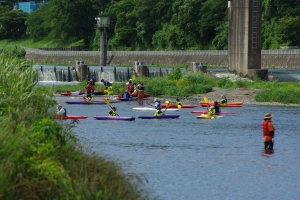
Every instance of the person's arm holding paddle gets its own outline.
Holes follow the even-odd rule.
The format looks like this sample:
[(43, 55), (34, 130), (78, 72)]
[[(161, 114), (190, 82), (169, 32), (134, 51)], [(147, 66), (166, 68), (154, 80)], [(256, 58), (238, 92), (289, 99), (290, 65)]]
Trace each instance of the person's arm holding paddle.
[[(110, 111), (114, 110), (114, 112), (116, 116), (119, 116), (116, 112), (116, 107), (112, 107), (110, 104), (109, 100), (108, 99), (104, 99), (104, 102), (108, 105), (109, 105), (112, 110)], [(110, 112), (109, 114), (111, 115)], [(114, 109), (114, 108), (115, 108), (115, 109)]]

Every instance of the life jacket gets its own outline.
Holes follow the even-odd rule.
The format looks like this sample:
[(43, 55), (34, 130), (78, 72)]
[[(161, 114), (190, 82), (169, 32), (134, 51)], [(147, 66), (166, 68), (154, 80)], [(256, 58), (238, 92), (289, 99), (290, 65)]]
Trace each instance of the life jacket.
[(131, 94), (132, 93), (132, 89), (133, 85), (132, 84), (128, 84), (127, 87), (127, 91)]
[(162, 105), (160, 101), (157, 101), (158, 105), (157, 103), (156, 110), (158, 108), (162, 108)]
[(115, 111), (114, 110), (110, 110), (112, 111), (109, 111), (109, 115), (112, 116), (116, 116), (117, 115)]
[(87, 90), (87, 92), (91, 92), (92, 86), (90, 83), (85, 87)]
[(64, 108), (64, 112), (62, 116), (65, 117), (67, 116), (67, 111), (64, 107), (63, 110)]
[(215, 111), (216, 113), (215, 109), (210, 109), (208, 113), (210, 115), (215, 115)]
[(137, 88), (138, 86), (138, 90), (144, 90), (144, 85), (142, 84), (138, 84)]
[(158, 108), (155, 112), (155, 116), (161, 116), (162, 115), (162, 111), (159, 109)]
[(227, 99), (226, 98), (222, 98), (221, 101), (221, 105), (226, 105), (227, 103)]
[(262, 129), (264, 137), (264, 141), (271, 141), (272, 139), (268, 126), (268, 125), (270, 121), (268, 120), (267, 120), (263, 122), (262, 125)]
[(215, 111), (216, 113), (220, 113), (220, 107), (217, 105), (215, 105)]
[(181, 108), (182, 106), (182, 102), (178, 101), (177, 100), (176, 104), (178, 108)]
[(107, 95), (112, 95), (113, 94), (113, 90), (112, 86), (109, 86), (108, 89), (107, 93), (109, 94)]

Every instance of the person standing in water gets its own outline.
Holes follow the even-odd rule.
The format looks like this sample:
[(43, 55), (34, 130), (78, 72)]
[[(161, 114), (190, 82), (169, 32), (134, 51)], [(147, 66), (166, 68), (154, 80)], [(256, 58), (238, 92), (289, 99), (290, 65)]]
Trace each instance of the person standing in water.
[(273, 150), (274, 142), (274, 137), (275, 129), (271, 121), (272, 117), (271, 113), (266, 113), (264, 117), (264, 121), (262, 123), (262, 128), (264, 139), (264, 148), (268, 150)]

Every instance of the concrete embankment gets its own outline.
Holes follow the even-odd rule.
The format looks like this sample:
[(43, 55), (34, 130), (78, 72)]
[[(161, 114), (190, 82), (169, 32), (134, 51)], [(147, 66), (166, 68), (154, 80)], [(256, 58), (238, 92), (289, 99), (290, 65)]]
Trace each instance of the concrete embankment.
[[(108, 56), (108, 65), (112, 66), (125, 65), (133, 65), (135, 61), (139, 61), (144, 63), (144, 65), (149, 66), (157, 64), (168, 66), (173, 65), (190, 65), (191, 62), (204, 63), (205, 65), (218, 66), (228, 66), (228, 55), (145, 55), (141, 54), (139, 55), (114, 55)], [(26, 51), (26, 60), (32, 60), (36, 62), (43, 62), (47, 61), (60, 62), (68, 62), (73, 66), (75, 60), (81, 60), (87, 63), (100, 63), (100, 55), (90, 54), (87, 53), (83, 55), (74, 53), (69, 55), (56, 53), (55, 54), (47, 53), (42, 53), (31, 51)], [(262, 55), (261, 68), (300, 68), (300, 55), (296, 54), (291, 55), (285, 54), (273, 54), (269, 55)]]

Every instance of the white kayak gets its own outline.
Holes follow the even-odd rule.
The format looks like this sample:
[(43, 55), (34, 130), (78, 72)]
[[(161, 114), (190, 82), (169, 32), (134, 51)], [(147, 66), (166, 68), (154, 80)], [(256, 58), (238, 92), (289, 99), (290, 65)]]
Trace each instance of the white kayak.
[[(140, 111), (151, 111), (155, 112), (156, 109), (151, 107), (134, 107), (133, 110)], [(168, 108), (167, 110), (166, 108), (166, 112), (171, 111), (177, 111), (180, 109), (174, 108)], [(164, 112), (165, 110), (163, 107), (162, 109), (160, 110)]]

